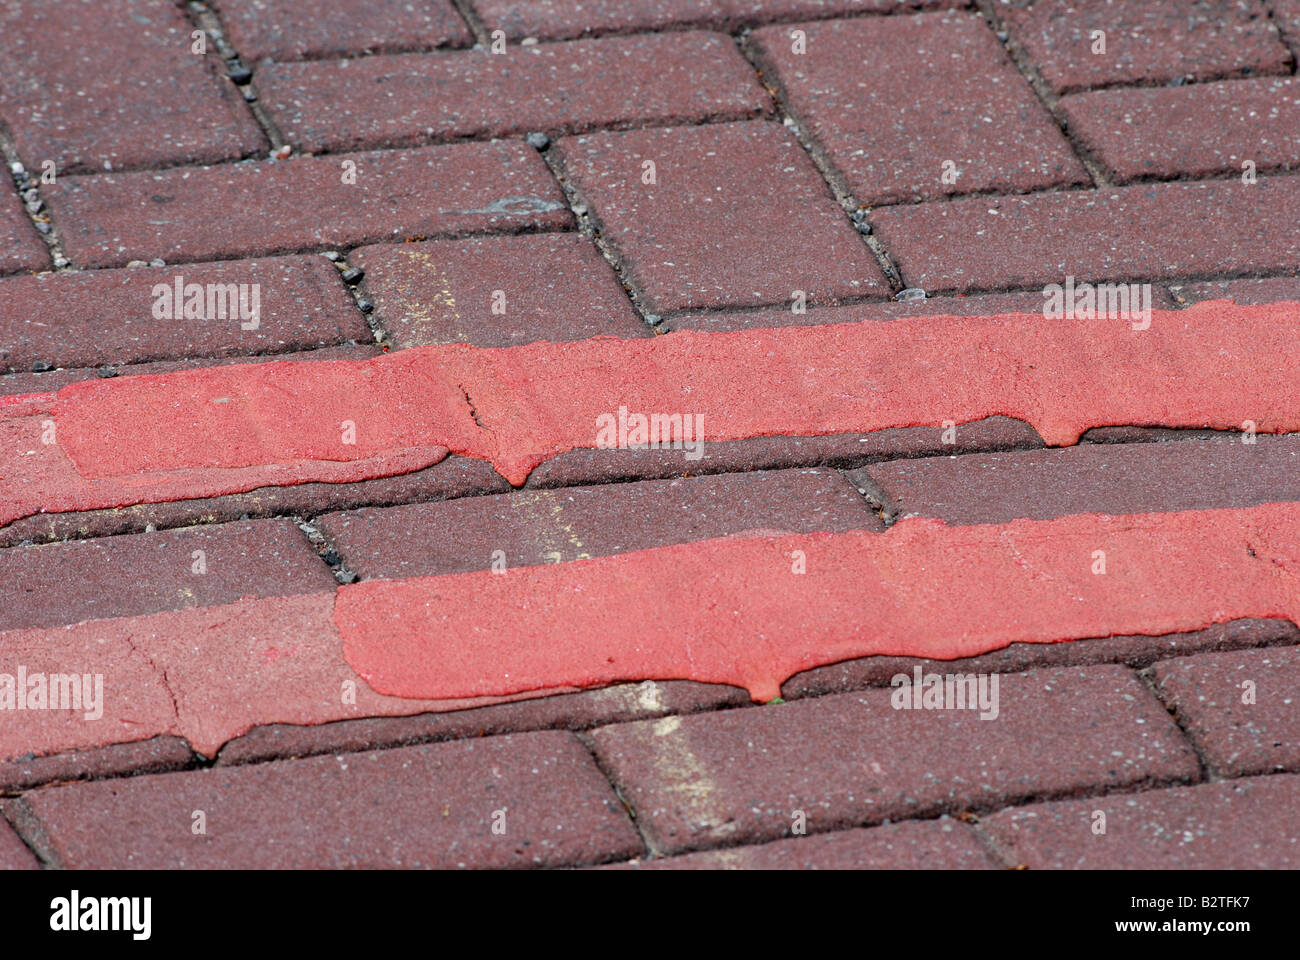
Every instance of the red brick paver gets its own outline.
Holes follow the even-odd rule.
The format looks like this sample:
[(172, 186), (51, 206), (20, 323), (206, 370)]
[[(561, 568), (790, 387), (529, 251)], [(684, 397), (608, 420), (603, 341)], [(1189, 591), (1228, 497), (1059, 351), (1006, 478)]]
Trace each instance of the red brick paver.
[[(982, 827), (1001, 846), (1009, 860), (1037, 869), (1300, 869), (1300, 838), (1293, 829), (1295, 808), (1300, 796), (1300, 776), (1273, 776), (1152, 791), (1131, 796), (1116, 796), (1030, 806), (1003, 812), (982, 821)], [(1094, 824), (1101, 824), (1098, 812), (1105, 815), (1105, 834), (1094, 832)]]
[(26, 270), (48, 269), (51, 264), (47, 249), (26, 213), (7, 175), (0, 174), (0, 274)]
[(1201, 283), (1181, 283), (1170, 287), (1184, 302), (1193, 303), (1215, 299), (1227, 299), (1245, 305), (1286, 301), (1300, 302), (1300, 277), (1280, 277), (1263, 279), (1244, 279), (1232, 281), (1213, 281)]
[[(569, 734), (541, 732), (364, 754), (354, 754), (70, 786), (29, 793), (5, 806), (47, 857), (65, 868), (220, 868), (529, 867), (579, 864), (635, 854), (641, 846), (619, 802), (584, 748)], [(196, 832), (196, 811), (203, 815), (204, 834)], [(505, 833), (493, 833), (493, 822), (503, 824)]]
[(891, 691), (870, 691), (778, 705), (607, 727), (592, 733), (597, 755), (637, 815), (639, 826), (657, 849), (666, 853), (789, 836), (795, 811), (804, 811), (809, 833), (884, 820), (1004, 804), (1017, 797), (1049, 795), (1198, 776), (1195, 757), (1163, 710), (1130, 672), (1113, 666), (1000, 677), (998, 718), (985, 721), (970, 710), (932, 711), (891, 708)]
[(694, 32), (516, 47), (503, 56), (486, 50), (422, 55), (379, 56), (353, 60), (273, 65), (257, 71), (258, 88), (291, 141), (311, 150), (351, 150), (384, 145), (416, 145), (429, 140), (471, 136), (504, 136), (532, 131), (581, 132), (592, 128), (650, 122), (690, 122), (708, 119), (746, 119), (763, 113), (771, 102), (730, 38), (716, 34)]
[(810, 302), (888, 292), (882, 274), (869, 248), (860, 241), (796, 140), (781, 127), (770, 123), (742, 123), (594, 135), (560, 142), (557, 146), (565, 171), (600, 226), (602, 234), (627, 264), (632, 281), (651, 311), (788, 302), (795, 290), (804, 290)]
[(15, 0), (0, 10), (0, 114), (13, 133), (19, 153), (30, 170), (40, 173), (43, 162), (52, 160), (58, 174), (221, 160), (248, 155), (266, 148), (266, 139), (233, 85), (219, 73), (219, 60), (191, 52), (193, 29), (178, 4), (148, 0), (121, 0), (106, 5), (91, 0), (61, 0), (57, 5), (36, 0)]
[[(1090, 181), (1058, 128), (977, 13), (947, 12), (904, 17), (865, 18), (765, 28), (753, 34), (771, 70), (764, 77), (779, 84), (783, 101), (828, 156), (860, 203), (881, 203), (979, 191), (1021, 191)], [(796, 52), (790, 30), (803, 30), (805, 46)]]
[(1300, 668), (1300, 648), (1286, 647), (1267, 650), (1209, 654), (1158, 663), (1152, 670), (1158, 694), (1169, 703), (1212, 770), (1220, 776), (1231, 777), (1285, 770), (1300, 771)]
[(1073, 135), (1103, 166), (1114, 183), (1143, 178), (1200, 177), (1218, 174), (1246, 175), (1266, 171), (1295, 169), (1300, 155), (1300, 85), (1292, 78), (1262, 78), (1169, 88), (1111, 89), (1066, 97), (1059, 103)]
[[(69, 257), (80, 266), (115, 266), (134, 259), (197, 260), (263, 255), (330, 245), (353, 245), (423, 235), (564, 226), (572, 222), (559, 189), (536, 152), (520, 143), (485, 143), (435, 147), (409, 151), (298, 158), (283, 162), (261, 162), (162, 172), (63, 178), (47, 190)], [(344, 162), (355, 163), (355, 183), (344, 182), (352, 172)]]
[[(1118, 83), (1162, 83), (1181, 77), (1203, 79), (1286, 72), (1290, 57), (1260, 0), (1033, 0), (1027, 3), (999, 8), (1015, 41), (1025, 49), (1039, 72), (1057, 93)], [(1105, 33), (1105, 53), (1093, 52), (1098, 29)]]
[(0, 818), (0, 870), (36, 869), (39, 865), (36, 858), (12, 829), (7, 822)]
[(288, 60), (310, 57), (334, 57), (357, 53), (420, 50), (440, 46), (469, 46), (473, 36), (449, 0), (226, 0), (214, 0), (229, 39), (241, 56), (250, 63), (265, 57)]
[(653, 330), (638, 317), (615, 274), (591, 242), (575, 234), (543, 234), (365, 247), (352, 253), (348, 262), (365, 270), (364, 292), (375, 304), (375, 314), (397, 347), (463, 342), (485, 347), (506, 347), (540, 340), (570, 341), (605, 335), (627, 339), (652, 336)]

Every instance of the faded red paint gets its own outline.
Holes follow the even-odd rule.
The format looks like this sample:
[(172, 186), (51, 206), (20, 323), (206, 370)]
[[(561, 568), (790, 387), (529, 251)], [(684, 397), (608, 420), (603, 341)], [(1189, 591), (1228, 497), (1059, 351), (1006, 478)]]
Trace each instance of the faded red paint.
[[(1014, 642), (1053, 642), (1094, 637), (1182, 632), (1237, 618), (1281, 617), (1300, 623), (1300, 504), (1271, 504), (1245, 509), (1117, 516), (1095, 514), (955, 528), (931, 519), (904, 519), (884, 534), (868, 532), (718, 539), (554, 565), (356, 584), (340, 588), (335, 610), (347, 660), (377, 691), (391, 696), (431, 698), (498, 696), (558, 686), (590, 687), (622, 680), (687, 679), (744, 686), (760, 702), (777, 697), (784, 679), (809, 668), (863, 656), (882, 655), (957, 659), (1000, 649)], [(1105, 573), (1097, 573), (1098, 551), (1104, 552)], [(792, 572), (801, 555), (806, 573)]]

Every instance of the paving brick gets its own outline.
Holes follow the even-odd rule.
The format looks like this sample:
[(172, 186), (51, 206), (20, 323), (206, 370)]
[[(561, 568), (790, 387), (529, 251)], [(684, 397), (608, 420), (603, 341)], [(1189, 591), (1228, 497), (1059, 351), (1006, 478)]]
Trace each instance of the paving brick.
[[(1000, 7), (1013, 41), (1025, 49), (1045, 81), (1058, 93), (1121, 83), (1161, 83), (1183, 77), (1199, 80), (1287, 72), (1289, 55), (1260, 0), (1038, 0), (1015, 6)], [(1106, 52), (1094, 54), (1092, 31), (1105, 31)]]
[(886, 516), (933, 516), (954, 524), (1006, 522), (1019, 517), (1042, 519), (1073, 513), (1120, 514), (1239, 507), (1284, 500), (1300, 500), (1300, 434), (1280, 437), (1258, 436), (1252, 445), (1232, 436), (1180, 443), (1086, 444), (1076, 447), (897, 461), (868, 465), (850, 479), (865, 482), (884, 495)]
[[(870, 321), (886, 321), (913, 316), (956, 317), (997, 315), (1011, 313), (1040, 314), (1044, 308), (1045, 298), (1041, 292), (1017, 292), (986, 295), (933, 297), (916, 300), (869, 302), (822, 307), (812, 306), (795, 315), (790, 308), (776, 308), (677, 315), (664, 319), (659, 329), (715, 331)], [(1173, 309), (1177, 304), (1161, 287), (1152, 287), (1152, 309)]]
[[(757, 531), (811, 532), (817, 530), (883, 529), (877, 516), (842, 476), (834, 471), (792, 471), (738, 474), (516, 493), (501, 497), (480, 497), (327, 515), (317, 523), (350, 568), (365, 578), (401, 578), (490, 569), (499, 550), (507, 568), (538, 565)], [(454, 539), (440, 535), (444, 530), (456, 530)]]
[(67, 0), (56, 5), (34, 0), (16, 0), (0, 10), (0, 111), (29, 170), (40, 171), (43, 161), (54, 160), (58, 174), (190, 162), (210, 162), (245, 156), (266, 148), (267, 141), (233, 84), (218, 74), (220, 60), (191, 53), (191, 26), (178, 4), (145, 0), (125, 0), (107, 5), (88, 0)]
[(0, 817), (0, 870), (38, 869), (39, 864), (36, 858), (4, 819)]
[(537, 340), (570, 341), (605, 335), (626, 339), (652, 336), (652, 329), (639, 318), (614, 273), (590, 241), (576, 234), (541, 234), (366, 247), (353, 252), (348, 262), (365, 269), (364, 292), (375, 305), (375, 314), (397, 347), (463, 342), (485, 347), (512, 346)]
[[(286, 162), (258, 162), (193, 169), (63, 178), (44, 191), (53, 207), (67, 254), (79, 266), (116, 266), (136, 259), (195, 260), (264, 255), (327, 246), (349, 246), (424, 235), (569, 226), (572, 222), (559, 187), (536, 152), (521, 143), (467, 143), (407, 151), (296, 158)], [(343, 183), (349, 160), (356, 163), (356, 183)]]
[[(372, 339), (370, 329), (338, 276), (338, 268), (322, 257), (288, 257), (269, 260), (231, 261), (160, 268), (50, 274), (0, 280), (0, 369), (29, 370), (35, 361), (69, 367), (132, 364), (177, 357), (219, 356), (304, 350), (346, 341)], [(197, 315), (183, 316), (186, 295), (175, 297), (177, 279), (184, 285), (202, 285)], [(230, 284), (244, 285), (246, 301), (235, 295), (209, 313), (205, 298), (210, 285), (227, 296)], [(155, 297), (154, 286), (162, 284), (166, 292)], [(159, 318), (160, 309), (173, 316)], [(258, 308), (240, 313), (241, 306)]]
[(1157, 663), (1152, 671), (1159, 695), (1175, 710), (1178, 718), (1213, 772), (1222, 778), (1300, 769), (1300, 712), (1297, 693), (1300, 689), (1300, 647), (1283, 647), (1264, 650), (1215, 653)]
[(247, 63), (266, 58), (278, 60), (344, 56), (352, 54), (421, 50), (441, 46), (469, 46), (473, 41), (472, 34), (449, 0), (234, 0), (221, 0), (213, 4), (221, 17), (228, 39)]
[[(579, 742), (568, 733), (540, 732), (361, 754), (350, 754), (73, 785), (28, 793), (5, 807), (46, 857), (66, 868), (239, 868), (519, 867), (575, 865), (636, 854), (641, 845), (616, 796)], [(194, 834), (192, 814), (205, 812), (206, 834)], [(494, 834), (492, 826), (504, 809), (505, 834)]]
[[(982, 828), (997, 840), (1011, 861), (1037, 869), (1192, 869), (1247, 870), (1300, 868), (1300, 838), (1294, 830), (1294, 812), (1300, 800), (1300, 776), (1269, 776), (1070, 802), (1049, 803), (1005, 811), (982, 821)], [(1105, 814), (1106, 834), (1092, 832), (1097, 810)]]
[(654, 847), (665, 853), (788, 837), (795, 810), (804, 811), (810, 834), (885, 820), (1003, 805), (1020, 797), (1062, 795), (1101, 788), (1198, 777), (1197, 759), (1165, 712), (1131, 672), (1114, 666), (1001, 676), (998, 718), (984, 721), (973, 710), (893, 710), (890, 691), (876, 691), (601, 728), (591, 735), (599, 760), (637, 815), (639, 825)]
[(764, 844), (698, 852), (675, 857), (633, 861), (607, 868), (675, 870), (770, 870), (989, 869), (1003, 867), (984, 849), (971, 826), (946, 818), (934, 821), (910, 821), (867, 829), (857, 829), (795, 837)]
[[(842, 184), (860, 203), (885, 203), (978, 191), (1025, 191), (1060, 185), (1091, 182), (1066, 140), (979, 14), (964, 11), (773, 26), (753, 34), (762, 52), (765, 79), (778, 84), (782, 101), (839, 172)], [(806, 50), (795, 53), (790, 36), (792, 28), (806, 32)], [(944, 181), (950, 164), (956, 181)]]
[(269, 65), (257, 71), (258, 90), (290, 140), (308, 150), (347, 150), (386, 145), (416, 145), (435, 139), (515, 135), (537, 130), (555, 134), (642, 123), (685, 123), (709, 119), (747, 119), (766, 113), (772, 102), (730, 38), (719, 34), (692, 32), (514, 47), (502, 56), (481, 48), (464, 52), (378, 56), (352, 60)]
[(279, 724), (258, 727), (223, 747), (216, 761), (221, 764), (244, 763), (341, 751), (357, 751), (400, 746), (416, 743), (549, 729), (583, 730), (602, 725), (748, 704), (749, 696), (740, 688), (686, 681), (642, 682), (451, 712), (348, 720), (310, 726)]
[(1277, 278), (1245, 279), (1232, 281), (1216, 281), (1174, 285), (1169, 288), (1187, 303), (1193, 303), (1215, 299), (1230, 299), (1239, 304), (1252, 305), (1285, 301), (1300, 301), (1300, 277), (1279, 277)]
[[(803, 289), (812, 303), (888, 291), (876, 259), (851, 226), (806, 154), (788, 131), (774, 123), (753, 122), (596, 135), (560, 141), (555, 149), (580, 196), (588, 202), (605, 239), (627, 265), (633, 285), (639, 289), (648, 308), (656, 312), (688, 308), (753, 305), (788, 301), (792, 290)], [(656, 184), (644, 184), (645, 162), (654, 162)]]
[(97, 748), (74, 750), (39, 756), (32, 754), (0, 761), (0, 791), (11, 793), (51, 783), (86, 779), (98, 779), (185, 769), (194, 765), (197, 759), (183, 738), (163, 734), (144, 740), (112, 744)]
[(1295, 169), (1300, 151), (1300, 85), (1292, 78), (1261, 78), (1167, 88), (1108, 89), (1069, 96), (1059, 102), (1071, 131), (1084, 148), (1102, 164), (1112, 181), (1121, 183), (1141, 178), (1203, 177), (1223, 173), (1242, 175), (1245, 161), (1253, 162), (1256, 172)]
[(0, 274), (26, 270), (50, 269), (51, 263), (48, 251), (26, 214), (14, 187), (5, 174), (0, 173)]
[[(1128, 281), (1212, 274), (1290, 272), (1300, 267), (1300, 176), (1270, 176), (1250, 185), (1233, 180), (1162, 183), (1028, 196), (974, 197), (946, 202), (876, 209), (869, 218), (878, 236), (899, 267), (908, 286), (919, 286), (930, 292), (1029, 287), (1062, 282), (1068, 274), (1078, 281)], [(1143, 224), (1179, 224), (1179, 229), (1156, 233), (1143, 229)]]
[(803, 17), (822, 17), (858, 13), (879, 13), (958, 5), (959, 0), (641, 0), (631, 3), (621, 0), (471, 0), (476, 13), (490, 30), (502, 29), (512, 41), (528, 37), (547, 39), (570, 38), (592, 33), (631, 33), (670, 27), (711, 25), (734, 31), (743, 25)]
[(1211, 651), (1233, 650), (1300, 644), (1300, 628), (1283, 619), (1237, 619), (1198, 630), (1160, 635), (1118, 635), (1050, 644), (1014, 643), (1005, 648), (982, 655), (945, 661), (919, 658), (876, 656), (850, 660), (798, 673), (782, 684), (782, 695), (785, 700), (885, 686), (899, 673), (911, 673), (918, 665), (926, 672), (977, 673), (1008, 673), (1034, 669), (1120, 663), (1141, 669), (1163, 659)]
[[(299, 529), (289, 520), (271, 519), (35, 546), (23, 546), (0, 551), (0, 629), (63, 625), (93, 619), (130, 616), (194, 606), (215, 606), (249, 596), (266, 597), (333, 589), (336, 582)], [(205, 573), (196, 573), (194, 551), (201, 551)]]
[(1294, 52), (1300, 43), (1300, 0), (1269, 0), (1274, 23), (1282, 33)]

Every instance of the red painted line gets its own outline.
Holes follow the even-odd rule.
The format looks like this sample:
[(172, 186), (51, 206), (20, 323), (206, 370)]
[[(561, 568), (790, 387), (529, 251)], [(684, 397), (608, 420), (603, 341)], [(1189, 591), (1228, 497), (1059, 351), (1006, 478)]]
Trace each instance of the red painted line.
[[(1086, 515), (984, 526), (950, 527), (932, 519), (904, 519), (887, 531), (719, 539), (555, 565), (391, 581), (371, 581), (340, 587), (335, 613), (349, 663), (381, 694), (427, 698), (494, 696), (555, 687), (592, 687), (619, 681), (685, 679), (743, 686), (760, 702), (779, 696), (781, 683), (799, 671), (856, 657), (882, 655), (958, 659), (1000, 649), (1014, 642), (1048, 643), (1093, 637), (1190, 631), (1236, 618), (1285, 618), (1300, 624), (1300, 504), (1286, 503), (1244, 509), (1122, 516)], [(792, 572), (801, 551), (806, 573)], [(1106, 573), (1093, 573), (1102, 550)]]
[[(267, 599), (124, 618), (90, 621), (65, 627), (0, 631), (0, 673), (16, 679), (21, 667), (29, 681), (37, 675), (61, 674), (102, 678), (99, 716), (88, 718), (85, 701), (79, 710), (47, 708), (22, 710), (6, 702), (6, 683), (0, 676), (0, 761), (137, 741), (168, 734), (182, 736), (202, 755), (212, 758), (223, 744), (257, 726), (271, 723), (316, 724), (354, 718), (408, 715), (498, 703), (503, 699), (426, 702), (378, 695), (349, 668), (342, 655), (342, 639), (332, 622), (333, 592)], [(354, 702), (345, 701), (345, 682), (355, 687)]]
[[(92, 481), (131, 477), (136, 502), (193, 496), (180, 480), (210, 481), (214, 471), (263, 470), (292, 482), (340, 477), (341, 464), (354, 464), (353, 479), (383, 475), (393, 457), (441, 448), (490, 460), (511, 483), (521, 485), (536, 465), (565, 450), (598, 446), (597, 418), (620, 411), (698, 416), (705, 440), (724, 440), (773, 435), (818, 435), (967, 422), (999, 414), (1027, 421), (1052, 445), (1071, 444), (1089, 427), (1132, 424), (1239, 429), (1248, 419), (1262, 433), (1300, 431), (1300, 303), (1247, 307), (1218, 300), (1181, 311), (1154, 312), (1149, 330), (1115, 320), (1045, 320), (1042, 316), (943, 317), (718, 333), (681, 332), (646, 340), (596, 339), (574, 343), (541, 342), (507, 349), (479, 349), (462, 345), (416, 348), (368, 360), (238, 365), (70, 384), (59, 391), (54, 410), (60, 444), (80, 476)], [(0, 452), (17, 474), (0, 469), (0, 500), (16, 503), (2, 516), (45, 509), (87, 509), (96, 499), (69, 482), (57, 508), (14, 486), (24, 475), (14, 450)], [(347, 443), (345, 423), (355, 425), (355, 442)]]

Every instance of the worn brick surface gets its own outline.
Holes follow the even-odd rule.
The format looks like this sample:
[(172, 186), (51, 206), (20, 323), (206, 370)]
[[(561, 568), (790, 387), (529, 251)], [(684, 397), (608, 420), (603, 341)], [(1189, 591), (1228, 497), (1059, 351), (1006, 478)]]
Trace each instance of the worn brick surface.
[[(1295, 811), (1300, 800), (1300, 777), (1285, 775), (1245, 779), (1070, 802), (1049, 803), (1005, 811), (982, 821), (982, 828), (1001, 845), (1008, 860), (1033, 868), (1072, 869), (1300, 869), (1300, 837), (1294, 829)], [(1098, 835), (1092, 831), (1096, 810), (1106, 815), (1106, 834)]]
[(39, 865), (36, 858), (4, 819), (0, 817), (0, 870), (36, 869)]
[[(16, 547), (0, 551), (0, 629), (72, 624), (83, 620), (138, 615), (162, 610), (229, 603), (245, 596), (276, 596), (332, 589), (336, 581), (292, 521), (275, 519), (252, 521), (46, 545)], [(195, 573), (193, 552), (202, 551), (207, 573)]]
[(191, 53), (191, 26), (178, 4), (148, 0), (121, 0), (107, 5), (90, 0), (64, 0), (56, 4), (33, 0), (13, 0), (0, 11), (0, 111), (28, 168), (39, 173), (44, 160), (54, 160), (58, 174), (185, 162), (209, 162), (249, 155), (267, 146), (265, 138), (233, 85), (219, 73), (220, 60)]
[(1085, 149), (1104, 166), (1112, 182), (1124, 182), (1145, 177), (1206, 176), (1223, 173), (1243, 174), (1243, 163), (1253, 161), (1257, 172), (1296, 169), (1300, 155), (1300, 85), (1293, 79), (1272, 77), (1166, 88), (1108, 89), (1063, 98), (1060, 104), (1071, 131)]
[[(1068, 274), (1080, 281), (1112, 280), (1117, 282), (1194, 275), (1293, 271), (1300, 266), (1300, 176), (1275, 175), (1246, 186), (1239, 179), (1134, 185), (1109, 189), (1020, 196), (962, 198), (948, 202), (877, 209), (870, 218), (879, 238), (893, 257), (907, 284), (931, 291), (992, 289), (1062, 283)], [(1150, 230), (1150, 224), (1178, 224), (1178, 229)]]
[(979, 806), (998, 806), (1016, 799), (1198, 776), (1196, 757), (1164, 710), (1130, 671), (1114, 666), (1001, 676), (999, 717), (986, 721), (970, 710), (895, 710), (890, 706), (891, 691), (879, 690), (695, 716), (611, 726), (591, 734), (599, 758), (637, 814), (640, 827), (661, 852), (677, 852), (701, 846), (742, 843), (788, 836), (794, 810), (806, 812), (810, 832)]
[(866, 481), (885, 497), (886, 512), (892, 516), (921, 515), (959, 524), (1005, 522), (1018, 518), (1045, 519), (1072, 513), (1138, 513), (1251, 506), (1269, 502), (1300, 499), (1300, 435), (1256, 436), (1254, 445), (1243, 443), (1239, 437), (1228, 435), (1209, 440), (1166, 443), (1086, 444), (1073, 447), (886, 462), (867, 466), (852, 478)]
[(40, 756), (31, 755), (0, 761), (0, 791), (15, 792), (49, 783), (86, 779), (109, 778), (144, 773), (153, 773), (184, 769), (195, 764), (196, 757), (183, 738), (167, 735), (148, 739)]
[[(1290, 57), (1260, 0), (1037, 0), (1000, 8), (1013, 40), (1025, 49), (1043, 78), (1058, 93), (1111, 84), (1147, 82), (1162, 83), (1180, 77), (1203, 79), (1286, 72)], [(1094, 30), (1105, 31), (1106, 54), (1092, 54)]]
[(699, 852), (676, 857), (631, 862), (618, 866), (638, 869), (697, 870), (737, 869), (746, 870), (809, 869), (830, 870), (894, 869), (920, 870), (933, 869), (986, 869), (1002, 867), (983, 847), (972, 828), (962, 823), (945, 818), (935, 821), (912, 821), (866, 829), (855, 829), (790, 838), (760, 845)]
[(399, 578), (491, 569), (495, 551), (502, 551), (507, 567), (532, 566), (757, 531), (811, 532), (819, 530), (882, 529), (878, 518), (843, 476), (833, 471), (789, 471), (737, 474), (536, 491), (327, 515), (318, 524), (351, 569), (366, 578)]
[[(337, 268), (323, 257), (293, 257), (268, 260), (234, 261), (149, 269), (129, 269), (19, 277), (0, 281), (0, 370), (29, 370), (34, 360), (68, 367), (131, 364), (176, 357), (209, 357), (302, 350), (353, 340), (372, 340), (370, 329), (339, 278)], [(174, 291), (177, 276), (187, 285), (256, 285), (259, 309), (255, 329), (243, 329), (238, 296), (230, 298), (227, 318), (185, 318), (182, 312), (184, 300), (176, 302)], [(167, 286), (166, 304), (175, 304), (172, 318), (158, 318), (154, 311), (163, 298), (154, 296), (153, 289), (158, 283)]]
[(787, 699), (858, 690), (872, 686), (887, 686), (897, 673), (909, 673), (918, 665), (928, 672), (977, 673), (1008, 673), (1034, 669), (1120, 663), (1140, 669), (1164, 659), (1211, 651), (1235, 650), (1300, 643), (1300, 629), (1284, 619), (1258, 620), (1240, 619), (1199, 630), (1155, 636), (1112, 636), (1051, 644), (1015, 643), (1003, 649), (979, 656), (950, 661), (897, 657), (865, 657), (804, 671), (784, 682), (781, 695)]
[(1189, 304), (1211, 299), (1230, 299), (1239, 304), (1248, 305), (1263, 304), (1284, 301), (1300, 301), (1300, 277), (1280, 277), (1276, 278), (1246, 279), (1231, 281), (1215, 281), (1173, 285), (1170, 289)]
[(651, 336), (653, 332), (637, 315), (616, 276), (591, 242), (576, 234), (540, 234), (365, 247), (352, 253), (348, 262), (365, 270), (364, 290), (385, 330), (397, 346), (463, 342), (485, 347), (508, 347), (537, 340), (570, 341), (603, 335), (625, 339)]
[(472, 34), (449, 0), (241, 0), (219, 0), (213, 4), (220, 14), (228, 39), (247, 63), (266, 57), (283, 60), (311, 57), (334, 57), (363, 53), (420, 50), (441, 46), (467, 46), (473, 42)]
[[(581, 744), (568, 733), (541, 732), (361, 754), (350, 754), (75, 785), (31, 792), (5, 806), (42, 853), (63, 867), (124, 868), (241, 867), (245, 868), (518, 867), (579, 864), (639, 853), (640, 843), (621, 805)], [(191, 813), (199, 809), (206, 814), (206, 835), (193, 835)], [(493, 811), (505, 809), (505, 834), (492, 834)]]
[[(412, 236), (566, 226), (572, 222), (559, 188), (536, 152), (521, 143), (465, 143), (407, 151), (297, 158), (284, 162), (259, 162), (195, 169), (64, 178), (46, 189), (69, 257), (80, 266), (115, 266), (137, 259), (194, 260), (270, 254), (316, 247), (380, 242)], [(344, 183), (344, 159), (356, 162), (356, 183)]]
[[(1091, 182), (1062, 134), (978, 14), (964, 11), (878, 18), (874, 17), (765, 28), (753, 34), (763, 53), (766, 78), (779, 84), (782, 100), (842, 175), (844, 185), (861, 203), (881, 203), (978, 191), (1023, 191), (1063, 184)], [(790, 37), (791, 28), (806, 31), (807, 51), (795, 53)], [(954, 165), (956, 181), (948, 184), (943, 178), (946, 164)]]
[[(1022, 313), (1041, 313), (1046, 299), (1040, 292), (1017, 292), (971, 296), (944, 296), (915, 300), (870, 302), (821, 307), (813, 306), (796, 315), (790, 308), (769, 308), (752, 310), (681, 314), (664, 319), (660, 327), (667, 330), (719, 331), (773, 327), (890, 320), (912, 316), (959, 317)], [(1174, 309), (1175, 301), (1160, 287), (1152, 287), (1152, 309)]]
[(406, 145), (464, 136), (503, 136), (535, 131), (558, 133), (637, 123), (691, 122), (706, 119), (744, 119), (760, 115), (771, 101), (729, 37), (711, 33), (690, 32), (515, 47), (502, 56), (481, 48), (465, 52), (379, 56), (353, 60), (270, 65), (257, 72), (259, 90), (289, 139), (309, 150), (345, 150), (384, 145)]
[(223, 746), (217, 763), (244, 763), (337, 751), (356, 751), (405, 745), (420, 742), (476, 737), (545, 729), (585, 730), (600, 725), (744, 705), (751, 702), (747, 692), (735, 687), (686, 681), (647, 681), (452, 712), (421, 714), (409, 717), (376, 717), (309, 726), (280, 724), (259, 727)]
[[(581, 197), (588, 201), (606, 239), (628, 265), (633, 284), (639, 288), (649, 309), (659, 312), (693, 307), (738, 306), (787, 301), (792, 290), (803, 289), (812, 302), (888, 291), (877, 262), (850, 225), (801, 147), (790, 133), (775, 123), (755, 122), (595, 135), (561, 141), (556, 148)], [(654, 162), (656, 183), (647, 186), (645, 161)]]
[(48, 269), (51, 265), (48, 251), (25, 212), (11, 180), (6, 173), (0, 173), (0, 274), (28, 270)]
[(1283, 647), (1265, 650), (1217, 653), (1160, 662), (1152, 668), (1159, 695), (1170, 705), (1212, 770), (1221, 776), (1231, 777), (1285, 770), (1300, 771), (1300, 647)]

